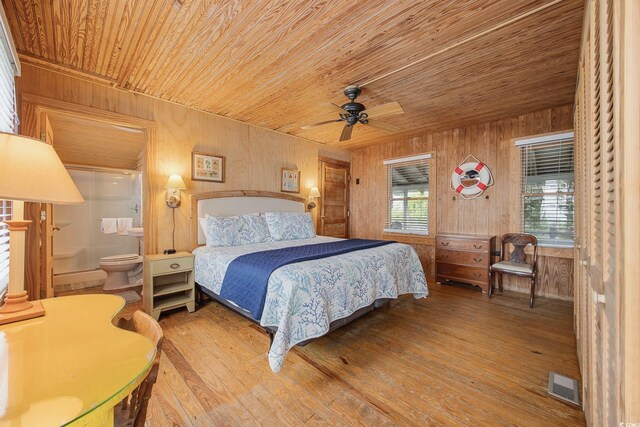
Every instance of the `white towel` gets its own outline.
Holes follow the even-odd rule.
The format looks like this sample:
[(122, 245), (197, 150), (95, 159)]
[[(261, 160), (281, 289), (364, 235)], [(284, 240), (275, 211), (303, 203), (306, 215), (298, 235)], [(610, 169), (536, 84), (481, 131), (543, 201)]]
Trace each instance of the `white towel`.
[(102, 218), (101, 223), (101, 232), (105, 234), (113, 234), (117, 232), (117, 222), (116, 218)]
[(117, 218), (117, 234), (125, 236), (128, 235), (128, 230), (132, 228), (133, 224), (133, 218)]

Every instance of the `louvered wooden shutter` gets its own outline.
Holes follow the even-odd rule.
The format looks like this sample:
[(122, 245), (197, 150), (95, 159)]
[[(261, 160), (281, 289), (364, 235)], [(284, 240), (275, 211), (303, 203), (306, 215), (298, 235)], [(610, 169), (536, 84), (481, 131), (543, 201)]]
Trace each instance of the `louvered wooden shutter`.
[(576, 126), (577, 242), (575, 279), (578, 350), (582, 375), (585, 414), (589, 425), (630, 425), (640, 420), (640, 407), (637, 403), (640, 387), (637, 380), (640, 376), (640, 352), (638, 342), (640, 319), (638, 308), (640, 302), (637, 284), (640, 269), (637, 254), (639, 230), (637, 218), (640, 206), (637, 190), (637, 169), (640, 162), (640, 129), (637, 118), (640, 114), (640, 63), (637, 58), (640, 41), (640, 3), (636, 0), (592, 0), (585, 3), (585, 31), (582, 45), (580, 75), (576, 97)]
[(387, 207), (384, 228), (384, 232), (429, 235), (429, 193), (431, 169), (430, 165), (431, 153), (403, 158), (387, 160), (383, 162), (387, 170)]
[(618, 64), (614, 64), (614, 52), (617, 48), (613, 33), (614, 19), (614, 0), (604, 0), (602, 6), (601, 27), (601, 130), (601, 171), (602, 213), (602, 289), (606, 299), (602, 324), (603, 334), (603, 374), (603, 389), (605, 405), (603, 417), (603, 425), (616, 425), (620, 423), (618, 408), (619, 394), (617, 382), (619, 353), (618, 336), (620, 327), (617, 323), (619, 307), (615, 300), (619, 292), (616, 288), (618, 285), (616, 251), (620, 237), (617, 231), (618, 196), (616, 155), (618, 151), (617, 119), (618, 107), (615, 103), (617, 99), (614, 86), (616, 82)]

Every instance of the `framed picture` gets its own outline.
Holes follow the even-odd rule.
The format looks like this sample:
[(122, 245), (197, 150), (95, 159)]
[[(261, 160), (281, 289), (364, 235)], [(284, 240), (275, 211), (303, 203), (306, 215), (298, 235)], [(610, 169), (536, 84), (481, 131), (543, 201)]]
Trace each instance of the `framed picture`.
[(282, 168), (281, 173), (281, 192), (300, 193), (300, 170), (297, 170)]
[(225, 158), (222, 156), (209, 155), (204, 153), (192, 152), (192, 180), (197, 181), (219, 182), (224, 183), (225, 164)]

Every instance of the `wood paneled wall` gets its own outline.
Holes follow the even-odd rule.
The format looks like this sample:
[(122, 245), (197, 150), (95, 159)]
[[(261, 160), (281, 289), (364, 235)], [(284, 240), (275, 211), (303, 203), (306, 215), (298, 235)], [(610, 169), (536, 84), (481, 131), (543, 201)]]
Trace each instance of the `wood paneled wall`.
[[(411, 243), (417, 250), (429, 275), (434, 275), (434, 244), (432, 238), (408, 237), (382, 234), (385, 211), (386, 173), (382, 163), (384, 159), (426, 152), (435, 153), (436, 168), (435, 197), (435, 231), (440, 233), (489, 234), (500, 236), (508, 232), (520, 231), (520, 200), (519, 196), (520, 164), (519, 152), (512, 138), (565, 130), (573, 128), (573, 107), (569, 105), (547, 109), (511, 118), (398, 140), (353, 151), (352, 155), (351, 208), (351, 237), (388, 238)], [(538, 262), (539, 276), (537, 294), (567, 299), (573, 298), (573, 250), (551, 250), (543, 248)], [(495, 183), (481, 198), (470, 200), (460, 199), (450, 188), (449, 182), (452, 171), (470, 153), (491, 168)], [(505, 277), (505, 288), (514, 290), (529, 291), (528, 280)]]
[[(22, 76), (17, 79), (18, 103), (23, 92), (153, 121), (156, 123), (152, 145), (148, 147), (146, 171), (147, 191), (145, 195), (145, 253), (153, 253), (172, 247), (172, 212), (165, 204), (165, 185), (169, 175), (175, 173), (182, 175), (188, 188), (184, 193), (182, 207), (176, 210), (176, 250), (192, 249), (190, 234), (190, 194), (222, 190), (255, 190), (280, 191), (279, 175), (282, 166), (301, 169), (301, 196), (306, 197), (311, 187), (318, 185), (318, 157), (323, 156), (347, 161), (351, 158), (348, 152), (298, 138), (153, 98), (96, 84), (73, 77), (25, 65), (22, 71)], [(226, 156), (226, 183), (191, 182), (191, 154), (192, 150)]]

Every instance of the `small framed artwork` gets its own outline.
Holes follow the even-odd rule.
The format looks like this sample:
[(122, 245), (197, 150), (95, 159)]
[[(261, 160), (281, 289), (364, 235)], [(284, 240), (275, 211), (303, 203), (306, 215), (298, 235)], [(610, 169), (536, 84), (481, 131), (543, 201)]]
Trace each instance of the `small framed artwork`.
[(224, 182), (225, 165), (225, 158), (222, 156), (211, 155), (203, 153), (192, 152), (192, 180), (197, 181), (217, 182), (222, 183)]
[(292, 169), (282, 168), (281, 173), (281, 192), (300, 193), (300, 170), (296, 170)]

